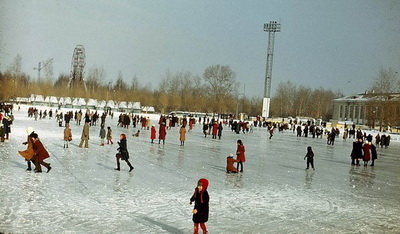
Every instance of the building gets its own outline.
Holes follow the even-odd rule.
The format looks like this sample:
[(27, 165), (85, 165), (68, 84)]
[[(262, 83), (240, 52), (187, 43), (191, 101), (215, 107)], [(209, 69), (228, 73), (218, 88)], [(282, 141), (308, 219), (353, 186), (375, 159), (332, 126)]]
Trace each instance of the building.
[(367, 104), (369, 99), (362, 94), (358, 94), (354, 95), (346, 96), (333, 100), (333, 109), (332, 120), (337, 121), (350, 121), (356, 124), (362, 125), (366, 123), (366, 116), (365, 112)]
[(357, 125), (367, 125), (372, 128), (376, 126), (384, 127), (395, 126), (400, 126), (400, 93), (365, 93), (361, 94), (351, 95), (336, 99), (333, 100), (333, 109), (332, 122), (337, 122), (341, 121), (352, 122)]

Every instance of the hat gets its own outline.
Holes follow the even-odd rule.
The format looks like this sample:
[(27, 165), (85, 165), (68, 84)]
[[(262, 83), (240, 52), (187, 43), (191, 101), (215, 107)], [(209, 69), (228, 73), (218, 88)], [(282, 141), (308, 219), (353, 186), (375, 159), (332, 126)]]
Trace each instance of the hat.
[(199, 178), (198, 185), (202, 184), (200, 185), (202, 185), (204, 190), (206, 190), (208, 186), (209, 182), (207, 179), (203, 178), (201, 178), (200, 180)]
[(121, 135), (123, 139), (126, 139), (126, 134), (122, 133)]
[(229, 155), (229, 157), (233, 157), (234, 156), (231, 152)]
[(28, 127), (26, 130), (27, 134), (30, 135), (33, 131), (34, 133), (34, 131), (33, 127)]

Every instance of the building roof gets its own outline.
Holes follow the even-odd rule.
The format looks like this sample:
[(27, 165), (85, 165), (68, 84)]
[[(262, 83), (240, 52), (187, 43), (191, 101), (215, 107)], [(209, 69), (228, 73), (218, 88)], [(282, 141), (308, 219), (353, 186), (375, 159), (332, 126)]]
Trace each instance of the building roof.
[(344, 102), (348, 101), (357, 102), (376, 101), (383, 101), (387, 100), (396, 101), (400, 101), (400, 93), (365, 93), (363, 94), (358, 94), (350, 95), (339, 98), (333, 100), (333, 102)]

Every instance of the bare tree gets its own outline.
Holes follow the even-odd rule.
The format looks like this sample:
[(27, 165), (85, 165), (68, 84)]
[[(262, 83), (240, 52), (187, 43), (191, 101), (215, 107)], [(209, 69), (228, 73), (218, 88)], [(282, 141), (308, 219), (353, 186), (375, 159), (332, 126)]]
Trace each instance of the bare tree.
[(375, 92), (376, 93), (396, 93), (400, 92), (400, 82), (397, 77), (396, 74), (398, 74), (391, 69), (387, 70), (383, 68), (381, 68), (377, 77), (373, 80), (371, 88), (371, 90)]
[(205, 69), (203, 77), (205, 81), (205, 86), (207, 95), (211, 98), (212, 102), (210, 102), (211, 107), (213, 112), (221, 112), (221, 108), (220, 106), (225, 99), (230, 98), (237, 92), (237, 85), (235, 79), (236, 75), (229, 66), (214, 65)]
[(118, 77), (116, 81), (116, 84), (114, 86), (114, 90), (120, 94), (127, 89), (127, 85), (123, 79), (122, 73), (120, 70)]
[(92, 66), (88, 71), (86, 78), (86, 82), (87, 90), (92, 92), (93, 93), (97, 91), (100, 87), (105, 78), (106, 74), (104, 69), (103, 67), (99, 68), (95, 66)]
[(21, 55), (17, 54), (13, 61), (12, 65), (11, 63), (10, 65), (6, 71), (6, 72), (10, 73), (10, 74), (13, 79), (17, 79), (21, 76), (22, 72), (22, 59)]

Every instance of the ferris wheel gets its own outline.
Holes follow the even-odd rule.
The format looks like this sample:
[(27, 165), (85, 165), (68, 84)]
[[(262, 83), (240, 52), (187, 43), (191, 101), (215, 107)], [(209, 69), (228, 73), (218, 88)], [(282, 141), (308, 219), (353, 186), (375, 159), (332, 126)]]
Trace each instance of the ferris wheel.
[(68, 85), (70, 88), (79, 84), (83, 83), (85, 90), (87, 90), (85, 81), (83, 77), (83, 71), (86, 63), (85, 60), (85, 50), (83, 45), (77, 45), (74, 50), (72, 58), (71, 68), (70, 79)]

